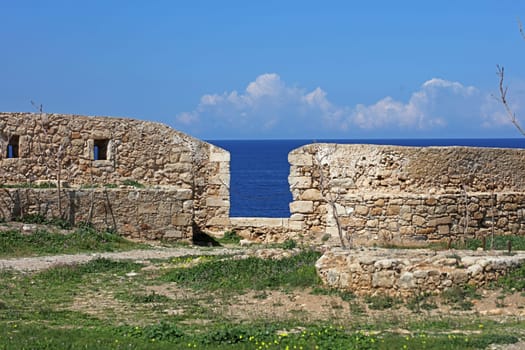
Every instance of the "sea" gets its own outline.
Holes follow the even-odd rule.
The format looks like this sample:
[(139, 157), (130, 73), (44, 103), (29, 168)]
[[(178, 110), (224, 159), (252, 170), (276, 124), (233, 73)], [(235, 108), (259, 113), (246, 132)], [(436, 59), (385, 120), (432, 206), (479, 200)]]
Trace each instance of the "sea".
[(465, 139), (380, 139), (314, 140), (207, 140), (211, 143), (229, 151), (231, 156), (230, 169), (231, 174), (230, 185), (230, 217), (290, 217), (289, 204), (293, 198), (289, 189), (288, 178), (290, 167), (287, 158), (289, 152), (304, 145), (316, 142), (351, 144), (364, 144), (414, 146), (464, 146), (510, 148), (525, 148), (525, 138), (481, 139), (469, 138)]

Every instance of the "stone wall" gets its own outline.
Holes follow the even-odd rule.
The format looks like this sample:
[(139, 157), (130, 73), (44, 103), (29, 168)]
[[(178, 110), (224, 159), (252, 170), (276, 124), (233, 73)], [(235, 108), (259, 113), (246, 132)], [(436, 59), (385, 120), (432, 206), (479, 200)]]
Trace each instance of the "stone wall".
[[(185, 205), (191, 213), (190, 227), (194, 224), (200, 229), (220, 230), (229, 220), (229, 152), (174, 130), (163, 124), (120, 118), (92, 117), (39, 113), (0, 113), (0, 185), (31, 187), (45, 182), (60, 183), (61, 187), (75, 189), (96, 186), (118, 187), (121, 191), (104, 191), (115, 195), (121, 199), (114, 198), (124, 208), (138, 207), (132, 193), (140, 193), (126, 185), (137, 183), (146, 187), (140, 192), (142, 197), (169, 202), (169, 193), (187, 193)], [(126, 220), (134, 221), (135, 210), (120, 211)], [(148, 225), (155, 226), (153, 215)], [(97, 200), (102, 208), (105, 199)], [(67, 215), (67, 208), (60, 216)]]
[(72, 225), (77, 226), (84, 223), (89, 223), (100, 230), (112, 230), (117, 232), (122, 236), (135, 239), (156, 240), (176, 240), (192, 238), (192, 206), (191, 191), (187, 189), (143, 189), (121, 188), (65, 189), (61, 191), (61, 196), (63, 212), (59, 212), (57, 189), (5, 188), (0, 190), (0, 218), (6, 220), (20, 220), (24, 218), (37, 216), (48, 219), (62, 217)]
[(301, 229), (302, 225), (296, 221), (292, 222), (287, 218), (272, 218), (250, 217), (236, 217), (234, 218), (230, 218), (230, 229), (235, 231), (241, 237), (257, 243), (281, 243), (289, 239), (293, 239), (297, 241), (301, 241), (305, 238)]
[(506, 255), (499, 253), (464, 251), (443, 251), (439, 252), (421, 249), (397, 249), (391, 250), (379, 249), (344, 250), (335, 248), (327, 252), (317, 261), (316, 266), (318, 273), (325, 284), (333, 288), (348, 290), (360, 295), (388, 295), (396, 297), (409, 297), (423, 293), (436, 294), (455, 286), (462, 287), (467, 284), (479, 287), (496, 280), (501, 276), (525, 263), (525, 252), (518, 252), (512, 255)]
[(363, 145), (313, 144), (296, 149), (289, 154), (291, 169), (289, 181), (294, 201), (290, 204), (291, 215), (290, 221), (303, 226), (302, 230), (316, 235), (337, 244), (338, 233), (333, 206), (343, 230), (361, 244), (373, 244), (379, 242), (390, 242), (453, 239), (464, 234), (475, 235), (494, 230), (496, 234), (525, 234), (525, 181), (525, 150), (460, 147), (408, 147)]

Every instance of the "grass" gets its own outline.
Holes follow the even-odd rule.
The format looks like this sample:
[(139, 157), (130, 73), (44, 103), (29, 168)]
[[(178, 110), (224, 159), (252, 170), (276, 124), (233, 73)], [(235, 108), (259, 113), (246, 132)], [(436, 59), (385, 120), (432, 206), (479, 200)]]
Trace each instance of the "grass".
[(460, 286), (455, 286), (450, 288), (446, 290), (442, 293), (442, 297), (445, 303), (452, 305), (452, 308), (458, 310), (471, 310), (474, 305), (472, 302), (472, 299), (479, 299), (480, 297), (475, 288), (475, 287), (468, 285), (462, 287)]
[(239, 244), (239, 243), (242, 238), (236, 234), (236, 232), (232, 230), (233, 231), (227, 231), (225, 232), (223, 237), (217, 240), (221, 244)]
[[(30, 275), (7, 272), (0, 273), (0, 349), (77, 349), (81, 348), (98, 349), (186, 349), (423, 349), (484, 349), (490, 344), (509, 344), (518, 341), (516, 335), (504, 329), (505, 324), (495, 323), (486, 326), (490, 330), (473, 334), (465, 331), (478, 326), (477, 321), (465, 319), (418, 322), (411, 334), (400, 334), (390, 331), (395, 324), (380, 320), (372, 321), (365, 315), (355, 322), (338, 323), (330, 320), (317, 322), (293, 319), (268, 321), (257, 318), (241, 322), (225, 318), (220, 315), (207, 314), (208, 320), (204, 328), (201, 323), (190, 322), (199, 314), (193, 314), (190, 318), (182, 319), (160, 312), (149, 318), (141, 305), (161, 303), (163, 308), (172, 306), (178, 302), (152, 292), (143, 292), (142, 287), (158, 282), (158, 273), (144, 273), (140, 280), (129, 280), (124, 277), (127, 272), (140, 270), (142, 265), (131, 262), (117, 262), (105, 259), (97, 259), (85, 264), (70, 266), (59, 266), (46, 271)], [(124, 319), (108, 318), (104, 315), (89, 315), (80, 311), (71, 310), (68, 306), (86, 290), (100, 292), (114, 291), (133, 313)], [(297, 256), (296, 260), (280, 261), (286, 267), (281, 270), (271, 270), (278, 275), (275, 280), (290, 281), (291, 265), (303, 263), (312, 264), (312, 252), (305, 252)], [(206, 292), (199, 288), (197, 294), (193, 294), (186, 300), (185, 304), (199, 300), (197, 295)], [(205, 260), (201, 265), (210, 267), (212, 263), (225, 263), (230, 260)], [(268, 270), (257, 268), (249, 269), (251, 276)], [(219, 295), (214, 295), (213, 302), (227, 303), (229, 296), (223, 301)], [(460, 328), (465, 332), (450, 334), (449, 330)], [(196, 304), (187, 310), (202, 312)], [(354, 300), (354, 295), (341, 294), (345, 299)], [(291, 286), (288, 281), (271, 285)], [(308, 283), (311, 288), (317, 286), (316, 281)], [(318, 294), (326, 295), (330, 293), (318, 290)], [(237, 265), (240, 270), (247, 265)]]
[(432, 335), (424, 332), (408, 335), (402, 335), (391, 333), (372, 333), (348, 327), (321, 324), (298, 328), (288, 328), (281, 324), (234, 324), (214, 325), (203, 332), (170, 322), (161, 321), (144, 327), (127, 325), (119, 326), (98, 325), (90, 328), (78, 328), (74, 327), (65, 329), (43, 326), (35, 334), (35, 326), (10, 324), (4, 330), (0, 330), (1, 349), (20, 349), (27, 348), (50, 349), (77, 349), (81, 348), (98, 349), (174, 349), (194, 348), (201, 349), (353, 349), (483, 349), (492, 344), (511, 344), (518, 341), (517, 336), (492, 333), (470, 335), (466, 334)]
[[(304, 250), (292, 257), (275, 260), (255, 258), (239, 259), (232, 256), (187, 256), (148, 262), (148, 270), (142, 263), (96, 259), (84, 264), (58, 266), (36, 273), (24, 273), (0, 270), (0, 350), (17, 349), (267, 349), (484, 349), (491, 344), (512, 344), (525, 336), (525, 324), (511, 318), (495, 320), (472, 314), (423, 314), (418, 312), (437, 302), (455, 304), (478, 297), (474, 288), (454, 289), (441, 297), (422, 295), (403, 304), (401, 300), (385, 297), (362, 298), (348, 292), (326, 289), (321, 286), (314, 265), (320, 254), (310, 250)], [(345, 305), (318, 319), (311, 319), (292, 306), (303, 302), (295, 299), (299, 291), (303, 293), (309, 289), (318, 298), (333, 298)], [(44, 235), (28, 245), (43, 246), (37, 253), (50, 247), (61, 253), (68, 249), (63, 242), (53, 243), (55, 239)], [(525, 268), (513, 272), (508, 279), (500, 279), (499, 285), (504, 288), (520, 290)], [(276, 302), (270, 299), (275, 290), (292, 302), (284, 315), (270, 313)], [(271, 311), (239, 316), (232, 310), (240, 310), (252, 303), (256, 311)], [(414, 312), (407, 316), (399, 313), (411, 303)], [(0, 242), (11, 242), (15, 238), (2, 238)], [(242, 298), (249, 291), (255, 297)], [(375, 311), (368, 314), (365, 305)], [(30, 239), (26, 236), (15, 239)]]
[(504, 291), (509, 292), (515, 292), (513, 291), (521, 292), (525, 292), (525, 265), (522, 266), (509, 272), (507, 275), (500, 277), (496, 284), (499, 287), (503, 288)]
[[(494, 250), (507, 250), (508, 246), (508, 242), (510, 241), (512, 250), (525, 250), (525, 236), (521, 235), (495, 235), (494, 238)], [(482, 247), (482, 239), (477, 239), (471, 238), (466, 240), (464, 249), (476, 250), (478, 248)], [(490, 236), (486, 236), (486, 249), (491, 249), (491, 240)]]
[(22, 222), (28, 224), (39, 224), (53, 226), (63, 229), (71, 229), (72, 227), (71, 223), (66, 220), (59, 218), (48, 218), (41, 214), (26, 214), (25, 216), (13, 218), (13, 222), (14, 221)]
[(145, 246), (127, 240), (113, 233), (101, 232), (91, 228), (78, 228), (73, 232), (68, 234), (54, 233), (44, 230), (38, 230), (30, 235), (25, 235), (16, 230), (0, 231), (0, 257), (15, 257), (54, 254), (72, 253), (96, 251), (107, 252), (121, 250), (126, 250), (143, 247)]
[(43, 189), (56, 188), (57, 186), (56, 184), (52, 182), (48, 182), (34, 183), (26, 182), (28, 183), (8, 184), (0, 184), (0, 188), (28, 188)]
[(215, 260), (198, 264), (189, 268), (179, 268), (168, 271), (161, 277), (161, 281), (175, 282), (180, 286), (211, 291), (219, 290), (231, 292), (240, 292), (248, 289), (259, 290), (268, 288), (317, 286), (320, 282), (314, 266), (315, 261), (320, 257), (320, 253), (313, 251), (304, 251), (297, 255), (279, 260), (269, 260), (252, 257), (244, 259)]
[(399, 299), (388, 296), (379, 295), (377, 296), (369, 296), (365, 297), (365, 302), (367, 303), (369, 308), (373, 310), (382, 310), (394, 308), (399, 307), (397, 306), (403, 302)]

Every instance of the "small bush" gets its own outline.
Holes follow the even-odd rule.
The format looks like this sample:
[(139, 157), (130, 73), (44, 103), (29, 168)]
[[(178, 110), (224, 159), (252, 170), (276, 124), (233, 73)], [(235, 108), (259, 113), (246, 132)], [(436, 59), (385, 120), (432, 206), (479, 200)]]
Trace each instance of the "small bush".
[(28, 224), (43, 224), (47, 221), (45, 216), (41, 214), (27, 214), (20, 217), (18, 217), (14, 218), (14, 221), (22, 222)]
[(158, 341), (167, 340), (172, 340), (183, 337), (184, 333), (174, 324), (162, 321), (158, 324), (147, 327), (144, 330), (144, 334), (146, 338), (151, 339), (160, 340)]
[(509, 272), (507, 275), (500, 277), (496, 283), (496, 285), (502, 288), (506, 291), (512, 291), (525, 292), (525, 265), (522, 266)]
[(426, 293), (422, 293), (415, 296), (407, 301), (406, 306), (408, 309), (416, 313), (421, 311), (422, 310), (429, 310), (436, 309), (437, 305), (433, 302), (430, 299), (430, 295)]
[(475, 287), (466, 285), (462, 287), (458, 286), (454, 286), (446, 290), (442, 293), (442, 298), (445, 303), (451, 304), (454, 309), (465, 310), (471, 310), (473, 306), (471, 299), (479, 299), (480, 297), (477, 293)]
[(297, 247), (297, 245), (295, 241), (291, 239), (286, 239), (282, 244), (282, 248), (285, 249), (293, 249)]
[(237, 233), (233, 230), (229, 231), (227, 231), (225, 232), (223, 237), (217, 240), (221, 243), (224, 244), (237, 244), (240, 242), (241, 238), (241, 237), (237, 235)]

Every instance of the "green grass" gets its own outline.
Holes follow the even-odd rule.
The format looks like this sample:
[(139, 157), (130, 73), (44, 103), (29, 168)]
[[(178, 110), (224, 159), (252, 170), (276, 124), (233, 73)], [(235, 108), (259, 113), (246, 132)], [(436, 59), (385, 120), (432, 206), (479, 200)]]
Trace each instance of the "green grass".
[(314, 266), (316, 260), (320, 257), (320, 253), (313, 251), (304, 251), (297, 255), (279, 260), (267, 260), (253, 257), (235, 260), (218, 260), (201, 263), (189, 268), (177, 268), (167, 272), (160, 278), (164, 281), (175, 282), (182, 286), (195, 289), (233, 291), (243, 291), (247, 289), (259, 290), (268, 288), (289, 287), (309, 287), (318, 285), (320, 281)]
[(107, 252), (121, 250), (127, 250), (137, 248), (144, 248), (145, 246), (127, 240), (115, 234), (106, 232), (102, 232), (89, 228), (80, 228), (69, 234), (54, 233), (44, 230), (39, 230), (29, 235), (25, 235), (16, 230), (4, 231), (0, 231), (0, 257), (14, 257), (55, 254), (86, 252), (96, 251), (101, 252)]
[(239, 244), (239, 243), (242, 238), (236, 234), (236, 232), (232, 230), (233, 231), (227, 231), (225, 232), (223, 237), (217, 240), (221, 244)]
[(128, 272), (139, 270), (142, 265), (125, 261), (114, 261), (106, 259), (95, 259), (85, 264), (61, 265), (30, 275), (17, 273), (8, 270), (0, 272), (0, 298), (2, 305), (0, 312), (0, 321), (23, 321), (28, 322), (41, 321), (47, 324), (65, 325), (72, 324), (80, 324), (91, 325), (93, 320), (89, 315), (65, 308), (64, 305), (71, 302), (87, 286), (111, 285), (112, 281)]
[[(525, 236), (511, 235), (498, 235), (494, 237), (494, 250), (507, 250), (509, 240), (511, 243), (512, 250), (525, 250)], [(478, 248), (482, 247), (482, 240), (478, 239), (470, 238), (465, 241), (465, 247), (456, 247), (459, 249), (466, 249), (475, 250)], [(487, 235), (486, 240), (486, 250), (491, 249), (491, 237)]]
[[(165, 261), (157, 263), (166, 270), (142, 270), (143, 265), (128, 261), (97, 259), (81, 265), (59, 266), (33, 274), (10, 271), (0, 271), (0, 350), (16, 349), (243, 349), (484, 349), (490, 344), (508, 344), (516, 342), (525, 329), (522, 324), (484, 321), (478, 318), (426, 317), (414, 321), (396, 317), (396, 310), (392, 311), (392, 318), (381, 317), (374, 319), (366, 315), (350, 315), (345, 319), (327, 319), (323, 321), (295, 318), (292, 313), (286, 318), (264, 319), (257, 316), (243, 320), (228, 317), (223, 311), (236, 301), (234, 292), (242, 293), (247, 290), (262, 292), (268, 288), (280, 288), (292, 296), (295, 289), (313, 288), (315, 294), (332, 295), (350, 303), (358, 302), (359, 298), (350, 293), (321, 289), (313, 266), (320, 253), (305, 251), (293, 257), (279, 260), (248, 259), (238, 260), (227, 257), (206, 257), (198, 261), (193, 257), (174, 258), (171, 262), (185, 267), (169, 268)], [(111, 303), (100, 307), (102, 314), (90, 314), (70, 307), (76, 302), (98, 295), (106, 296), (101, 300), (111, 301), (113, 297), (120, 308), (111, 310)], [(179, 300), (150, 290), (151, 286), (173, 288), (173, 280), (178, 288), (190, 287)], [(387, 305), (386, 310), (396, 305), (397, 301), (384, 298), (372, 301), (379, 305)], [(464, 290), (453, 293), (451, 298), (474, 297), (474, 291)], [(171, 315), (163, 310), (183, 307), (184, 315)], [(409, 333), (401, 334), (392, 331), (399, 328), (407, 329)], [(140, 273), (132, 278), (125, 275), (132, 271)], [(212, 308), (219, 305), (223, 307), (214, 312)], [(228, 283), (228, 279), (234, 280), (235, 285)], [(457, 329), (461, 333), (450, 333)]]
[(27, 214), (21, 217), (17, 217), (13, 218), (13, 222), (14, 221), (22, 222), (28, 224), (40, 224), (57, 227), (63, 229), (71, 229), (72, 227), (71, 223), (64, 219), (55, 217), (53, 218), (48, 218), (41, 214)]
[(57, 184), (50, 182), (32, 183), (28, 182), (27, 183), (9, 184), (0, 184), (0, 188), (29, 188), (42, 189), (57, 188)]
[(511, 271), (506, 275), (499, 278), (496, 284), (497, 286), (502, 288), (508, 292), (512, 291), (525, 292), (525, 265), (522, 266)]
[(369, 296), (365, 297), (365, 301), (368, 305), (369, 308), (373, 310), (382, 310), (394, 308), (398, 306), (398, 305), (402, 303), (403, 302), (399, 299), (388, 296), (379, 295), (377, 296)]
[(101, 325), (79, 328), (73, 327), (61, 328), (13, 323), (7, 324), (5, 328), (0, 330), (0, 349), (80, 349), (84, 348), (95, 349), (189, 349), (193, 348), (204, 349), (361, 349), (483, 349), (492, 344), (511, 344), (517, 342), (518, 338), (512, 335), (501, 335), (493, 333), (477, 334), (430, 335), (424, 332), (408, 335), (402, 335), (385, 332), (381, 333), (369, 333), (353, 328), (323, 324), (314, 324), (302, 327), (288, 328), (282, 324), (228, 324), (207, 326), (205, 331), (174, 323), (164, 321), (145, 326), (121, 326)]

